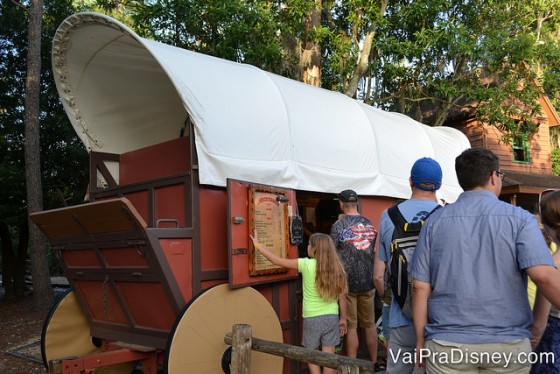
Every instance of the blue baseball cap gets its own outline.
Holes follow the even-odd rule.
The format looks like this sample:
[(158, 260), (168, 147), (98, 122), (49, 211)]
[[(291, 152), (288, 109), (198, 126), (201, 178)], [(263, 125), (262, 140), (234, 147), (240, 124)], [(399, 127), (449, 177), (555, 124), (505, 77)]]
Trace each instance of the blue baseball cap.
[(438, 162), (433, 159), (426, 157), (417, 160), (412, 167), (411, 172), (411, 179), (415, 187), (427, 191), (435, 191), (440, 188), (442, 179), (442, 170)]

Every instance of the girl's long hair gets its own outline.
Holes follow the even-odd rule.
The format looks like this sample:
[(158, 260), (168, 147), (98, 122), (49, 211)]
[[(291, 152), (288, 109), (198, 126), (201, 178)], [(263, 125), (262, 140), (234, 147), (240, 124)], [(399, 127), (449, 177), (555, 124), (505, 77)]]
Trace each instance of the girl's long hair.
[(324, 299), (329, 300), (338, 299), (339, 295), (343, 293), (347, 293), (347, 275), (336, 251), (336, 248), (330, 236), (320, 233), (316, 233), (310, 236), (309, 243), (312, 250), (311, 254), (316, 260), (316, 277), (315, 281), (317, 290), (320, 296)]
[(542, 224), (546, 225), (553, 229), (556, 236), (556, 240), (560, 238), (560, 190), (553, 190), (549, 191), (546, 191), (546, 193), (542, 193), (540, 203), (540, 216)]

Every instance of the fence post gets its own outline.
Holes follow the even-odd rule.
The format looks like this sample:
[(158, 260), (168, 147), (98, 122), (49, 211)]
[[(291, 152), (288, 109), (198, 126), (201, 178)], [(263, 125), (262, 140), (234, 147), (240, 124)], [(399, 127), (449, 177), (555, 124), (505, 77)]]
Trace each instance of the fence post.
[(230, 374), (249, 374), (251, 355), (251, 350), (303, 362), (311, 363), (322, 367), (337, 368), (337, 374), (373, 374), (374, 370), (374, 363), (366, 360), (341, 356), (316, 350), (312, 350), (279, 342), (268, 341), (252, 337), (252, 330), (250, 325), (233, 325), (233, 333), (227, 333), (224, 337), (224, 342), (231, 345), (231, 355)]
[(232, 349), (230, 373), (233, 374), (250, 374), (252, 341), (252, 329), (250, 325), (244, 324), (233, 325), (232, 334)]
[(360, 372), (360, 371), (359, 367), (354, 367), (347, 365), (343, 365), (345, 366), (340, 366), (337, 370), (337, 374), (359, 374)]

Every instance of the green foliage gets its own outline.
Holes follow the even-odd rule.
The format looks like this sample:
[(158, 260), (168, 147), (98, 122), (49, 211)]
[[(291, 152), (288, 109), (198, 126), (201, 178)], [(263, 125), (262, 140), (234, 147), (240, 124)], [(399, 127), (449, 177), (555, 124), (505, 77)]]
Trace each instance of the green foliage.
[[(409, 114), (424, 122), (440, 126), (445, 119), (466, 105), (473, 105), (473, 114), (505, 132), (504, 141), (509, 142), (519, 130), (519, 123), (529, 123), (534, 115), (541, 112), (537, 100), (544, 90), (538, 83), (541, 75), (545, 90), (551, 92), (558, 89), (556, 71), (548, 69), (558, 61), (550, 61), (543, 56), (556, 56), (559, 51), (557, 40), (559, 5), (557, 1), (543, 0), (536, 1), (530, 0), (514, 1), (486, 1), (482, 2), (451, 0), (406, 0), (389, 3), (385, 16), (386, 22), (381, 25), (376, 43), (380, 58), (374, 64), (372, 75), (373, 89), (366, 93), (372, 97), (370, 101), (384, 108)], [(549, 18), (542, 18), (544, 24), (536, 24), (542, 11), (556, 8)], [(554, 42), (541, 43), (545, 30), (553, 34), (547, 34), (549, 38), (556, 38)], [(544, 68), (544, 74), (536, 72), (535, 65)]]
[(135, 13), (131, 15), (131, 27), (142, 36), (172, 45), (239, 62), (252, 64), (264, 70), (277, 71), (281, 69), (282, 61), (282, 50), (280, 41), (277, 35), (279, 27), (276, 21), (271, 15), (278, 11), (274, 9), (274, 5), (267, 2), (260, 1), (248, 2), (240, 0), (163, 0), (149, 3), (137, 8)]
[[(27, 204), (24, 156), (24, 106), (27, 48), (27, 16), (24, 10), (8, 1), (0, 3), (0, 71), (0, 219), (6, 222), (16, 237), (15, 230), (27, 222)], [(86, 151), (77, 138), (61, 105), (54, 83), (51, 62), (51, 41), (55, 31), (65, 17), (73, 13), (72, 2), (64, 0), (46, 0), (44, 6), (42, 41), (42, 58), (40, 115), (41, 135), (41, 167), (43, 175), (43, 195), (45, 199), (44, 209), (59, 207), (65, 204), (81, 202), (86, 188), (88, 164)]]
[(21, 26), (26, 24), (26, 18), (22, 10), (4, 1), (0, 6), (0, 21), (3, 26), (0, 30), (0, 52), (2, 56), (0, 60), (0, 199), (0, 217), (9, 222), (9, 226), (17, 225), (26, 214), (25, 199), (25, 188), (23, 141), (24, 126), (23, 121), (23, 95), (25, 78), (26, 36), (26, 29)]
[[(540, 110), (536, 99), (546, 91), (555, 105), (560, 105), (560, 49), (558, 42), (560, 19), (560, 4), (557, 0), (481, 1), (447, 0), (350, 0), (334, 1), (296, 0), (272, 2), (263, 0), (174, 0), (132, 1), (97, 0), (96, 5), (111, 12), (119, 11), (131, 27), (142, 36), (192, 50), (240, 62), (252, 64), (269, 71), (301, 80), (301, 68), (305, 50), (311, 42), (320, 45), (322, 52), (322, 87), (342, 92), (384, 109), (406, 113), (425, 123), (439, 125), (465, 105), (472, 105), (473, 114), (504, 131), (504, 141), (510, 142), (517, 132), (519, 123), (528, 123)], [(309, 29), (311, 11), (321, 9), (321, 26)], [(361, 84), (357, 90), (350, 82), (361, 78)]]
[(552, 152), (551, 156), (552, 164), (552, 171), (554, 175), (560, 176), (560, 149), (556, 149)]

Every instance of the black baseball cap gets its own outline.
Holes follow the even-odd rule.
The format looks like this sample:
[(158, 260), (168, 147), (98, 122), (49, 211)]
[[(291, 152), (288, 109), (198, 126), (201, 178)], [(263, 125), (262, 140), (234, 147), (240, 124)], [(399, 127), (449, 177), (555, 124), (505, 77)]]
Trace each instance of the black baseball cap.
[(341, 192), (337, 195), (337, 199), (343, 202), (357, 202), (358, 200), (358, 196), (356, 192), (352, 190), (348, 189)]

